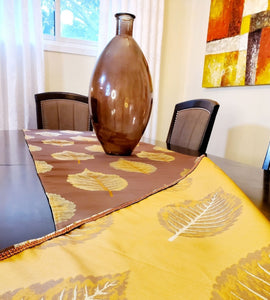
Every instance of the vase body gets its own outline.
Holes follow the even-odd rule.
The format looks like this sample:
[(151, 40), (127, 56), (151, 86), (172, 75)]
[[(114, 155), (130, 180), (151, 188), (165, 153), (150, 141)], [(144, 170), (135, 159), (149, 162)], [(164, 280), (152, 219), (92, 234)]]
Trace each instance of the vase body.
[(140, 48), (133, 38), (132, 35), (134, 15), (122, 13), (116, 15), (116, 35), (104, 49), (99, 58), (96, 65), (90, 82), (89, 101), (90, 114), (95, 132), (106, 154), (119, 155), (130, 155), (140, 140), (148, 123), (152, 107), (152, 86), (151, 77), (147, 62)]

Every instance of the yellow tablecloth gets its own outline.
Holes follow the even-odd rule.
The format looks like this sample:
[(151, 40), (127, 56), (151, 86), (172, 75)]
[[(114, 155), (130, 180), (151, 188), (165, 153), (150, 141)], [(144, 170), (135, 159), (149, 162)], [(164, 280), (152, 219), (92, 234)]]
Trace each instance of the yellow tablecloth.
[(112, 213), (95, 221), (86, 224), (62, 236), (55, 238), (0, 262), (0, 299), (163, 299), (195, 299), (270, 299), (270, 223), (243, 193), (212, 161), (205, 157), (191, 173), (174, 186), (150, 196), (142, 201)]

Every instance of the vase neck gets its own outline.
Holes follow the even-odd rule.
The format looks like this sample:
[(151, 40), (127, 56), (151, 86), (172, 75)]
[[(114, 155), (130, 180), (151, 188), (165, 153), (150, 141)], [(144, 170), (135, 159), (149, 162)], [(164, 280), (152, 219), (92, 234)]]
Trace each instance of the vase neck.
[(135, 15), (127, 13), (116, 13), (115, 16), (117, 20), (116, 29), (116, 35), (128, 35), (132, 36), (133, 28), (133, 22), (135, 18)]

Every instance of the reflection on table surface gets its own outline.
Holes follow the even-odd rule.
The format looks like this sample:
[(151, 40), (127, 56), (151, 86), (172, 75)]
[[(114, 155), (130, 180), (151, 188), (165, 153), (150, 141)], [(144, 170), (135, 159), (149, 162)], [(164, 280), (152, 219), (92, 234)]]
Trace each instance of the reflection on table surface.
[(54, 223), (48, 201), (38, 177), (33, 161), (26, 144), (23, 131), (0, 131), (0, 203), (1, 207), (0, 214), (0, 249), (8, 247), (12, 244), (22, 242), (26, 240), (36, 238), (49, 233), (55, 230)]

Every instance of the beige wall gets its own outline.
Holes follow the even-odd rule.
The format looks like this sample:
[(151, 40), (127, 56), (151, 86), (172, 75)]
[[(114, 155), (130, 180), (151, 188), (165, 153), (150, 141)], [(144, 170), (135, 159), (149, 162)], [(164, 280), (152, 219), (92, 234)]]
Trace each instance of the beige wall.
[(96, 61), (95, 57), (62, 53), (45, 51), (44, 55), (45, 69), (45, 91), (65, 91), (78, 93), (88, 95), (89, 84), (91, 75)]
[[(270, 86), (216, 88), (206, 89), (201, 87), (206, 37), (210, 4), (210, 0), (199, 1), (195, 0), (165, 0), (165, 13), (160, 86), (160, 98), (158, 118), (157, 139), (162, 140), (166, 139), (172, 113), (175, 103), (194, 98), (211, 98), (216, 100), (221, 104), (208, 148), (208, 153), (217, 155), (238, 161), (261, 167), (268, 144), (270, 135), (270, 123), (268, 119), (268, 111), (270, 111)], [(45, 52), (46, 91), (65, 90), (87, 94), (90, 78), (96, 59), (92, 57), (51, 52)]]
[(165, 141), (167, 136), (174, 107), (176, 103), (184, 100), (185, 80), (186, 69), (188, 66), (185, 62), (189, 52), (187, 45), (187, 41), (189, 40), (188, 30), (187, 30), (190, 17), (186, 12), (189, 1), (165, 0), (164, 25), (163, 31), (162, 52), (161, 66), (160, 89), (159, 93), (160, 95), (159, 109), (157, 133), (157, 139), (160, 140)]

